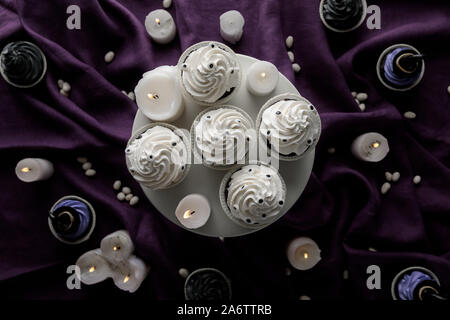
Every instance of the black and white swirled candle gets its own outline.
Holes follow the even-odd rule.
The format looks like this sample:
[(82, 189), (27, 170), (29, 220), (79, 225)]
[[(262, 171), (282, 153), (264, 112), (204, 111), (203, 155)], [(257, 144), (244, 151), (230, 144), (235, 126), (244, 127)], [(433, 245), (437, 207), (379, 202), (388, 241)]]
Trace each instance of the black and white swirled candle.
[(366, 16), (367, 4), (365, 0), (322, 0), (320, 4), (319, 11), (322, 22), (327, 28), (335, 32), (349, 32), (359, 27), (363, 22)]
[(32, 87), (39, 83), (44, 77), (47, 67), (46, 59), (43, 53), (35, 44), (25, 41), (18, 41), (16, 42), (11, 42), (4, 47), (0, 55), (0, 72), (4, 79), (11, 85), (21, 88), (27, 88)]
[(231, 299), (231, 286), (229, 281), (223, 273), (218, 270), (210, 268), (202, 268), (204, 269), (199, 269), (190, 274), (186, 280), (185, 285), (185, 296), (186, 300), (201, 301), (223, 301)]

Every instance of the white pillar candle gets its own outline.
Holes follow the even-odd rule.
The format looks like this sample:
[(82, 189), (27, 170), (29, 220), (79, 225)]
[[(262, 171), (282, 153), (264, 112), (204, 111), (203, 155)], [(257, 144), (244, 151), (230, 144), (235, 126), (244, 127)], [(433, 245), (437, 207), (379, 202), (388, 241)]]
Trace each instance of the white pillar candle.
[(143, 114), (150, 119), (154, 121), (172, 122), (178, 119), (184, 111), (184, 104), (180, 88), (178, 84), (176, 67), (172, 66), (162, 66), (145, 73), (142, 78), (138, 83), (135, 89), (136, 103)]
[(205, 225), (208, 220), (210, 216), (211, 209), (207, 198), (199, 194), (190, 194), (183, 198), (179, 203), (176, 209), (175, 213), (177, 218), (182, 225), (189, 229), (196, 229), (201, 227)]
[(220, 16), (220, 33), (223, 39), (233, 44), (237, 43), (241, 38), (243, 33), (243, 29), (245, 22), (245, 20), (241, 13), (235, 10), (231, 10), (224, 13)]
[(53, 164), (49, 161), (44, 159), (36, 158), (27, 158), (18, 162), (15, 169), (15, 173), (20, 180), (24, 182), (32, 182), (49, 179), (53, 175), (54, 169)]
[(128, 259), (131, 255), (134, 249), (134, 246), (128, 232), (125, 230), (120, 230), (108, 235), (102, 239), (100, 246), (103, 256), (110, 262), (115, 264)]
[(133, 293), (138, 289), (143, 281), (146, 277), (149, 269), (146, 265), (143, 260), (135, 256), (131, 256), (129, 259), (117, 265), (114, 270), (112, 276), (115, 284), (119, 289)]
[(246, 83), (248, 91), (254, 95), (263, 96), (270, 94), (274, 90), (278, 84), (279, 78), (279, 73), (276, 67), (272, 63), (264, 61), (259, 61), (252, 64), (249, 69), (247, 73), (247, 78)]
[(321, 260), (320, 251), (318, 246), (312, 239), (304, 237), (300, 237), (293, 240), (289, 243), (287, 250), (287, 257), (291, 265), (298, 270), (307, 270), (312, 268)]
[(151, 12), (146, 16), (145, 23), (145, 27), (148, 33), (153, 40), (158, 43), (162, 44), (166, 44), (173, 40), (176, 34), (176, 28), (175, 23), (171, 15), (168, 11), (162, 9), (158, 9)]
[(85, 284), (89, 285), (97, 283), (103, 281), (112, 275), (112, 272), (109, 264), (103, 257), (100, 249), (96, 249), (87, 252), (78, 258), (76, 264), (80, 269), (80, 280)]
[(379, 133), (371, 132), (359, 136), (352, 142), (351, 150), (354, 156), (359, 159), (364, 161), (371, 162), (379, 162), (385, 158), (389, 151), (389, 147), (387, 139)]

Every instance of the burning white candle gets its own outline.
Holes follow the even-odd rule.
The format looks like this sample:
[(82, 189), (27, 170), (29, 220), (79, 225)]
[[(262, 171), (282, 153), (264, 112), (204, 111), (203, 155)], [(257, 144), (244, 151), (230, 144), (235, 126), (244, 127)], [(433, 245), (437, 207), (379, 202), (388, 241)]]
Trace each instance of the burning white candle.
[(361, 160), (369, 162), (379, 162), (385, 158), (389, 151), (389, 147), (387, 139), (379, 133), (371, 132), (357, 137), (352, 144), (351, 149), (352, 152), (355, 157)]
[(196, 229), (201, 227), (205, 225), (208, 220), (210, 216), (211, 209), (208, 200), (203, 196), (199, 194), (190, 194), (183, 198), (179, 203), (176, 209), (175, 213), (177, 218), (182, 225), (189, 229)]
[(119, 230), (109, 235), (102, 239), (100, 246), (103, 255), (106, 259), (112, 263), (117, 263), (125, 260), (129, 258), (134, 250), (134, 246), (132, 241), (127, 231), (125, 230)]
[(259, 61), (252, 64), (248, 70), (246, 83), (248, 91), (254, 95), (263, 96), (270, 94), (274, 90), (278, 84), (279, 78), (279, 73), (276, 67), (272, 63), (264, 61)]
[(162, 9), (158, 9), (151, 12), (146, 16), (145, 23), (145, 27), (148, 33), (153, 40), (158, 43), (162, 44), (166, 44), (173, 40), (176, 34), (176, 28), (175, 23), (171, 15), (168, 11)]
[(108, 263), (104, 258), (100, 249), (96, 249), (87, 252), (78, 258), (76, 264), (80, 269), (80, 278), (83, 283), (89, 285), (97, 283), (103, 281), (112, 275), (111, 269)]
[(112, 276), (115, 284), (119, 289), (133, 293), (138, 289), (143, 281), (146, 277), (149, 269), (144, 261), (135, 256), (131, 256), (129, 259), (117, 265), (113, 272)]
[(145, 73), (142, 78), (138, 83), (135, 89), (136, 103), (143, 114), (150, 119), (154, 121), (172, 122), (178, 119), (184, 111), (184, 103), (177, 79), (177, 71), (175, 66), (162, 66)]
[(15, 169), (15, 173), (20, 180), (24, 182), (32, 182), (49, 179), (53, 175), (54, 169), (53, 164), (49, 161), (44, 159), (36, 158), (27, 158), (18, 162)]
[(224, 13), (220, 16), (220, 33), (223, 39), (233, 44), (237, 43), (241, 38), (243, 33), (243, 29), (245, 22), (245, 20), (241, 13), (235, 10), (231, 10)]
[(298, 270), (307, 270), (313, 268), (321, 259), (320, 254), (320, 250), (318, 246), (312, 239), (304, 237), (300, 237), (293, 240), (289, 243), (287, 250), (287, 257), (291, 265)]

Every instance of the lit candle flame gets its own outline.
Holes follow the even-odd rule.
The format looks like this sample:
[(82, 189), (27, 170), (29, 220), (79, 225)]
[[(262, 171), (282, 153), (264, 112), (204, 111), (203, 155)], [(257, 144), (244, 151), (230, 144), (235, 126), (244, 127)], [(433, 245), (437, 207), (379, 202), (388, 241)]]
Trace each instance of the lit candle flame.
[(147, 97), (152, 100), (156, 100), (160, 98), (159, 97), (157, 94), (147, 94)]
[(159, 26), (160, 23), (160, 19), (158, 18), (156, 18), (155, 21)]
[(123, 281), (123, 283), (125, 283), (129, 281), (130, 277), (128, 274), (127, 277), (126, 275)]
[(261, 78), (265, 78), (266, 77), (266, 73), (264, 72), (263, 72), (259, 75), (261, 75)]
[(22, 172), (26, 173), (31, 171), (32, 170), (28, 167), (25, 167), (21, 169), (21, 173)]
[(305, 252), (303, 256), (304, 256), (304, 259), (308, 259), (309, 256), (308, 253)]
[(372, 147), (375, 149), (379, 147), (380, 146), (380, 142), (376, 141), (372, 143)]
[(114, 246), (113, 249), (115, 251), (120, 250), (120, 247), (118, 246)]
[(183, 218), (186, 219), (190, 218), (195, 212), (196, 211), (186, 210), (184, 213)]
[(89, 270), (90, 273), (94, 272), (96, 268), (95, 266), (91, 266)]

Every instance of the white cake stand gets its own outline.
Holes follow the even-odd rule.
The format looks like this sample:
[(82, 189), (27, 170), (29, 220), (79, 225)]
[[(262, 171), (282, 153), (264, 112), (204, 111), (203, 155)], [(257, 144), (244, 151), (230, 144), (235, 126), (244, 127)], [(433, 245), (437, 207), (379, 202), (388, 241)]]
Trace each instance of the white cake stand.
[[(198, 234), (215, 237), (232, 237), (245, 235), (262, 229), (267, 226), (249, 229), (236, 224), (227, 217), (221, 206), (219, 196), (219, 189), (221, 181), (227, 171), (210, 169), (199, 164), (192, 164), (189, 173), (182, 183), (171, 189), (155, 191), (140, 185), (149, 200), (166, 218), (183, 228), (175, 216), (175, 210), (180, 200), (188, 194), (196, 193), (201, 194), (208, 198), (211, 208), (211, 217), (203, 227), (196, 229), (186, 229)], [(242, 70), (242, 79), (240, 88), (227, 104), (241, 107), (255, 120), (262, 105), (269, 99), (280, 94), (287, 93), (300, 94), (290, 81), (280, 73), (278, 86), (270, 95), (262, 97), (253, 96), (246, 90), (246, 76), (248, 68), (258, 60), (248, 56), (237, 54)], [(287, 189), (286, 199), (281, 218), (295, 203), (303, 191), (309, 179), (313, 166), (315, 149), (295, 162), (280, 161), (279, 170), (286, 183)], [(172, 125), (189, 130), (194, 119), (205, 107), (198, 105), (189, 98), (185, 98), (185, 109), (183, 115)], [(132, 135), (139, 129), (152, 122), (138, 110), (133, 124)]]

